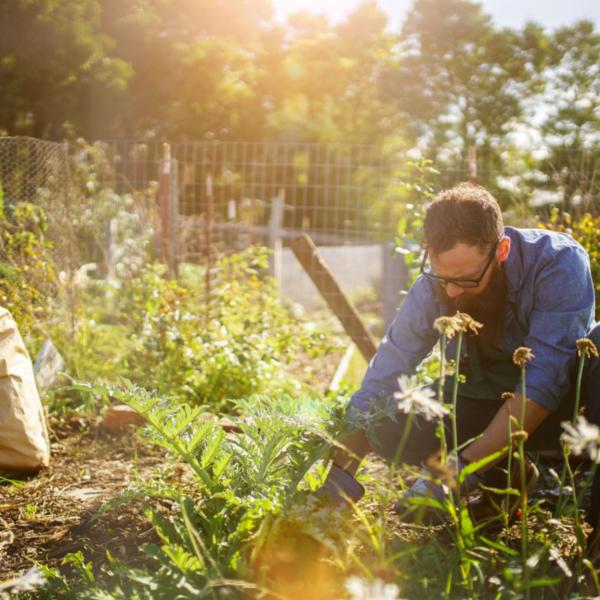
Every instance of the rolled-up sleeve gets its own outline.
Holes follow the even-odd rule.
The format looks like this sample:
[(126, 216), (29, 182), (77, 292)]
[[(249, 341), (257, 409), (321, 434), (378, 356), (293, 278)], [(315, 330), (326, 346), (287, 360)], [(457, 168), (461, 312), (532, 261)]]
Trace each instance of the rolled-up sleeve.
[[(546, 263), (536, 276), (533, 309), (530, 317), (529, 330), (524, 342), (525, 346), (531, 348), (535, 357), (526, 367), (526, 396), (549, 411), (556, 412), (562, 398), (566, 396), (569, 390), (576, 356), (576, 340), (585, 336), (593, 321), (594, 315), (594, 290), (587, 256), (582, 248), (571, 246), (560, 251), (551, 262)], [(521, 382), (516, 391), (522, 393)]]
[(427, 279), (420, 277), (411, 288), (399, 311), (382, 340), (375, 355), (370, 363), (360, 388), (352, 397), (349, 405), (362, 410), (367, 410), (372, 400), (385, 395), (390, 395), (398, 389), (398, 378), (402, 375), (413, 375), (418, 365), (432, 349), (439, 336), (433, 328), (433, 322), (440, 314), (440, 308), (432, 285)]

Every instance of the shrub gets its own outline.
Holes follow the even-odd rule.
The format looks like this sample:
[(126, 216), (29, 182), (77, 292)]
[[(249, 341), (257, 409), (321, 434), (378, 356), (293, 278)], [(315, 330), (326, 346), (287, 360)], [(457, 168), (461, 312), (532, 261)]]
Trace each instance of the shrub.
[(43, 209), (30, 202), (18, 202), (10, 206), (5, 206), (3, 193), (0, 187), (0, 305), (9, 310), (19, 325), (22, 333), (25, 337), (39, 337), (41, 324), (49, 313), (48, 299), (56, 290), (56, 269), (51, 255), (52, 245), (46, 236), (48, 221)]
[[(600, 291), (600, 217), (594, 216), (588, 213), (577, 219), (573, 219), (569, 213), (561, 212), (555, 208), (552, 211), (549, 221), (543, 224), (543, 227), (552, 230), (569, 234), (582, 245), (589, 255), (590, 259), (591, 270), (597, 296)], [(596, 320), (600, 320), (600, 303), (597, 299), (596, 304)]]
[(330, 349), (323, 333), (313, 331), (310, 325), (290, 316), (280, 301), (275, 282), (266, 276), (267, 255), (264, 250), (250, 249), (242, 253), (223, 258), (216, 263), (214, 287), (209, 301), (201, 297), (201, 291), (164, 278), (164, 266), (156, 264), (148, 265), (136, 276), (122, 282), (117, 286), (97, 281), (90, 286), (79, 304), (75, 328), (70, 336), (63, 325), (54, 327), (53, 338), (66, 359), (68, 371), (80, 380), (115, 382), (123, 376), (140, 385), (181, 401), (192, 403), (208, 403), (216, 409), (225, 407), (229, 400), (275, 390), (292, 392), (302, 386), (286, 371), (285, 366), (301, 354), (315, 356)]

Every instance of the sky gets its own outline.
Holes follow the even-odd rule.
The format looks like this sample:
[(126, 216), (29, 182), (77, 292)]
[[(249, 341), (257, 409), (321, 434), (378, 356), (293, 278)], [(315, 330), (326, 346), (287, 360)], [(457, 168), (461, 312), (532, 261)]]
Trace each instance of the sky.
[[(529, 20), (533, 20), (550, 29), (569, 24), (584, 18), (593, 20), (598, 30), (600, 30), (600, 0), (480, 0), (485, 12), (491, 15), (496, 25), (520, 28)], [(324, 13), (334, 22), (340, 21), (359, 4), (361, 0), (272, 0), (278, 18), (284, 19), (287, 14), (302, 10), (317, 13)], [(406, 12), (412, 3), (412, 0), (378, 0), (378, 5), (390, 16), (390, 30), (398, 30)]]

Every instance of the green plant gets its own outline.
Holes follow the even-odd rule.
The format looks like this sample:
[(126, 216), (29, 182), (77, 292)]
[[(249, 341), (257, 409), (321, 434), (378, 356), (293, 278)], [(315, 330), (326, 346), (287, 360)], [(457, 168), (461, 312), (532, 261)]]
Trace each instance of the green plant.
[(17, 322), (24, 336), (33, 336), (34, 340), (41, 336), (42, 324), (50, 313), (50, 299), (56, 291), (56, 269), (51, 253), (53, 247), (46, 235), (48, 225), (46, 213), (42, 208), (30, 202), (18, 202), (14, 204), (5, 204), (3, 192), (0, 186), (0, 305), (10, 311)]
[[(561, 212), (556, 207), (552, 211), (549, 219), (539, 226), (570, 235), (583, 246), (589, 256), (592, 276), (594, 283), (597, 297), (600, 290), (600, 217), (586, 213), (580, 218), (573, 218), (569, 213)], [(600, 302), (597, 301), (595, 318), (600, 321)]]
[[(302, 485), (311, 467), (328, 451), (330, 441), (341, 426), (338, 406), (307, 397), (254, 397), (240, 403), (239, 408), (245, 416), (239, 423), (240, 434), (227, 436), (216, 421), (204, 418), (202, 408), (172, 403), (143, 389), (131, 385), (120, 389), (106, 389), (107, 393), (128, 404), (145, 416), (148, 424), (145, 433), (149, 440), (168, 449), (173, 459), (185, 462), (191, 470), (196, 486), (192, 496), (182, 491), (179, 498), (179, 511), (175, 517), (166, 517), (157, 510), (146, 512), (161, 541), (161, 545), (148, 544), (144, 549), (149, 563), (148, 569), (131, 569), (113, 560), (105, 565), (104, 574), (112, 583), (113, 589), (128, 590), (137, 597), (170, 598), (177, 597), (217, 597), (222, 589), (263, 588), (263, 584), (238, 578), (261, 562), (273, 536), (280, 535), (285, 510), (291, 509), (300, 497), (307, 497)], [(81, 557), (77, 561), (88, 589), (95, 582), (89, 578), (90, 571)], [(315, 476), (307, 478), (316, 485)]]
[(210, 300), (203, 299), (198, 291), (166, 278), (163, 265), (149, 264), (137, 275), (121, 282), (118, 286), (104, 282), (94, 282), (81, 294), (76, 315), (76, 327), (70, 335), (62, 319), (52, 330), (52, 336), (67, 362), (67, 370), (79, 380), (117, 382), (122, 376), (176, 400), (196, 404), (209, 404), (213, 409), (232, 408), (231, 401), (258, 393), (276, 391), (298, 393), (303, 387), (290, 372), (288, 365), (301, 356), (313, 358), (336, 347), (308, 323), (292, 317), (282, 305), (274, 282), (266, 276), (267, 254), (263, 249), (251, 249), (243, 253), (223, 258), (216, 263), (214, 288)]

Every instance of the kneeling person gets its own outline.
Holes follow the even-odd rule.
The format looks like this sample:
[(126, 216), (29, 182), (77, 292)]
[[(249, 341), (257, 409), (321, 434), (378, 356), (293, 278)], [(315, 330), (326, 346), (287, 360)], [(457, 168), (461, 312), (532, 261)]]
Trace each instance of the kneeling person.
[[(359, 391), (350, 399), (353, 410), (368, 411), (397, 392), (399, 376), (411, 376), (440, 338), (433, 324), (438, 317), (464, 312), (484, 325), (478, 335), (466, 335), (460, 358), (460, 371), (467, 379), (459, 384), (457, 407), (458, 445), (467, 444), (456, 461), (458, 466), (477, 461), (507, 447), (510, 416), (520, 418), (520, 369), (511, 358), (516, 347), (529, 347), (536, 358), (526, 366), (527, 387), (524, 429), (528, 432), (527, 450), (560, 448), (561, 422), (572, 418), (573, 403), (573, 380), (577, 340), (588, 335), (598, 342), (600, 330), (592, 331), (594, 312), (594, 292), (588, 256), (582, 247), (569, 236), (551, 231), (505, 227), (499, 205), (487, 189), (471, 184), (462, 184), (440, 194), (427, 209), (424, 226), (424, 251), (420, 276), (410, 290), (370, 364)], [(396, 419), (383, 419), (369, 439), (360, 429), (341, 442), (349, 451), (337, 451), (323, 492), (333, 497), (359, 499), (363, 490), (353, 477), (361, 459), (371, 450), (392, 461), (396, 455), (406, 420), (400, 413)], [(405, 463), (420, 464), (440, 449), (433, 424), (417, 419), (400, 457)], [(586, 371), (582, 400), (592, 422), (600, 422), (600, 403), (592, 397), (593, 382), (600, 383), (599, 361), (594, 360)], [(447, 358), (455, 359), (455, 339), (447, 347)], [(413, 494), (432, 489), (417, 482)], [(495, 469), (483, 470), (478, 475), (488, 479)], [(504, 392), (514, 392), (510, 400), (501, 400)], [(593, 511), (599, 512), (598, 499), (592, 499)], [(453, 386), (445, 385), (447, 403)], [(498, 487), (498, 482), (487, 481), (488, 485)]]

